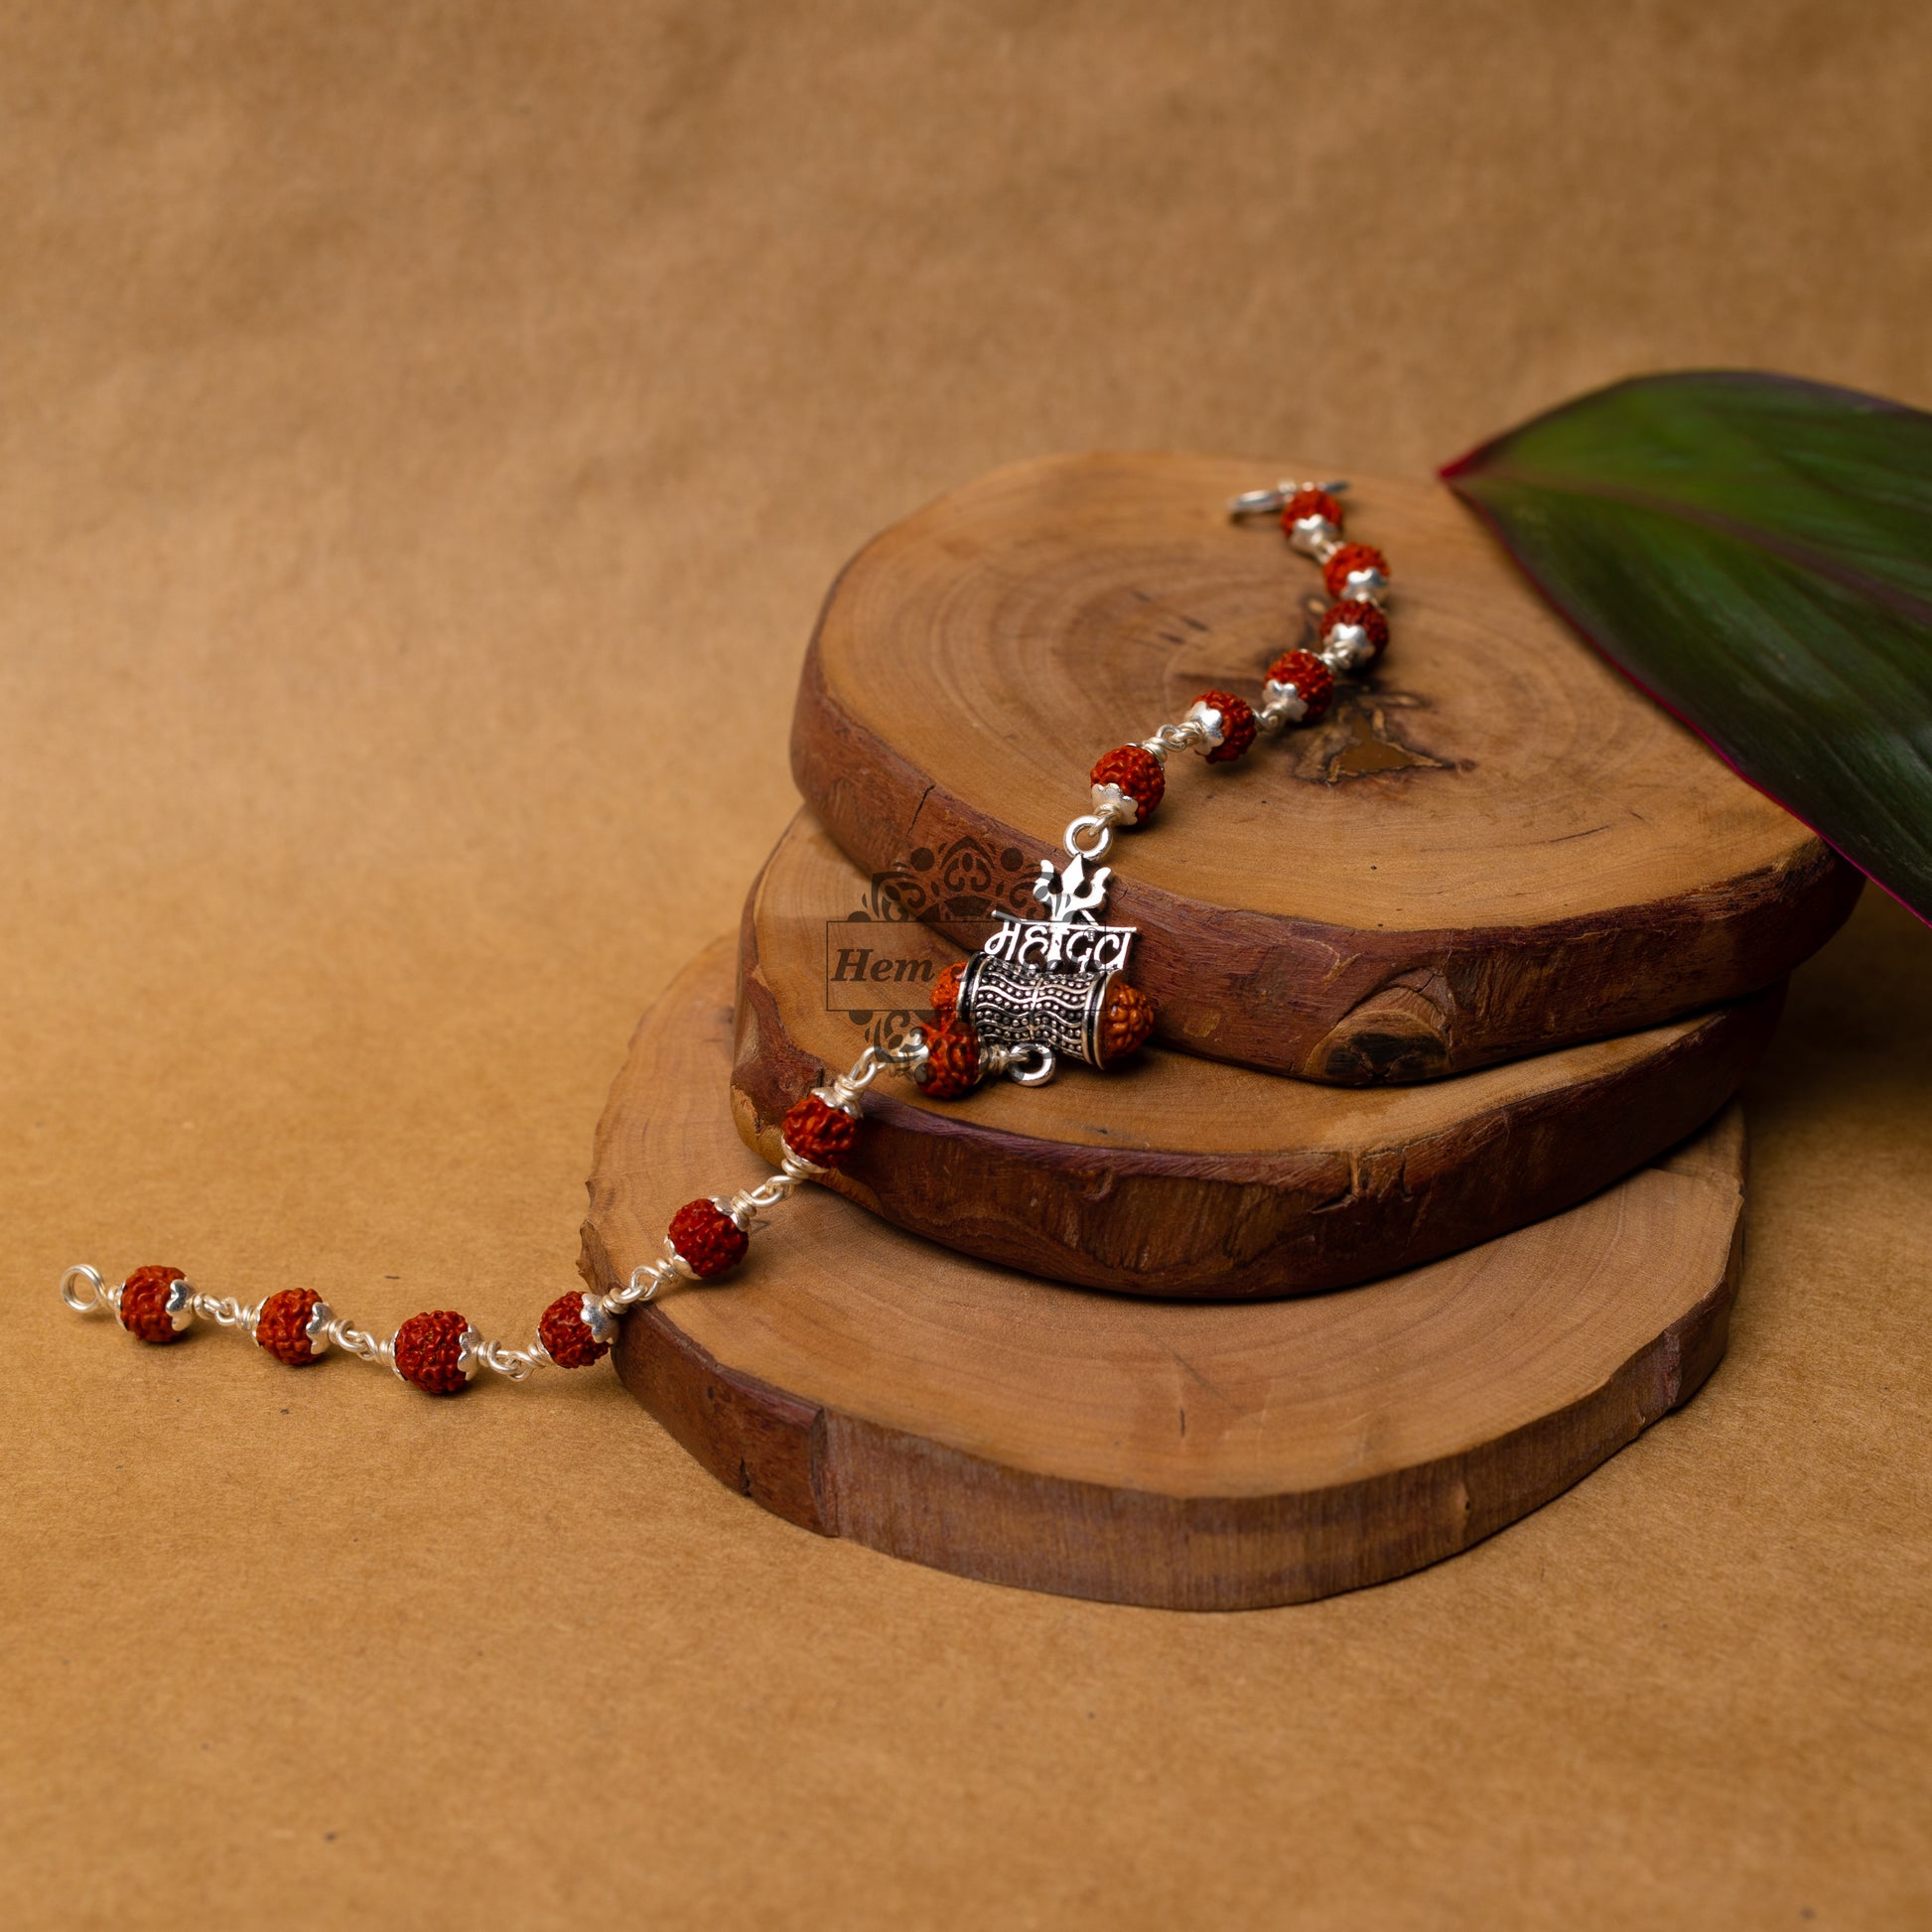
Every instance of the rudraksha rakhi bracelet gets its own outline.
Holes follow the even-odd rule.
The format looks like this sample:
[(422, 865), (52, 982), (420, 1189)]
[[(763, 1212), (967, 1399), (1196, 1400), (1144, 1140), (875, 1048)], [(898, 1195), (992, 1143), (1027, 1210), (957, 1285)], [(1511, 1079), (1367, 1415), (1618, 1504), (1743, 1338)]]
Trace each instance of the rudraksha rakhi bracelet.
[(1090, 773), (1093, 810), (1067, 826), (1065, 869), (1044, 862), (1034, 894), (1052, 915), (1047, 922), (1009, 922), (979, 954), (942, 972), (933, 990), (934, 1025), (909, 1031), (896, 1046), (867, 1046), (848, 1072), (807, 1093), (782, 1117), (782, 1162), (764, 1182), (727, 1197), (693, 1199), (672, 1216), (660, 1254), (610, 1294), (566, 1293), (542, 1311), (534, 1338), (520, 1348), (486, 1339), (454, 1310), (413, 1314), (386, 1338), (356, 1327), (308, 1289), (283, 1289), (252, 1305), (202, 1293), (175, 1267), (146, 1265), (113, 1286), (87, 1265), (66, 1271), (61, 1296), (75, 1312), (111, 1310), (126, 1330), (151, 1345), (171, 1345), (200, 1319), (244, 1331), (280, 1363), (306, 1368), (335, 1348), (381, 1367), (433, 1395), (456, 1395), (484, 1369), (520, 1383), (541, 1367), (587, 1367), (610, 1351), (620, 1315), (675, 1283), (702, 1285), (729, 1273), (744, 1257), (763, 1211), (848, 1161), (857, 1145), (864, 1091), (888, 1068), (911, 1079), (929, 1098), (956, 1099), (990, 1076), (1040, 1085), (1067, 1056), (1103, 1069), (1136, 1052), (1154, 1031), (1154, 1004), (1124, 974), (1131, 929), (1099, 926), (1109, 868), (1088, 872), (1110, 849), (1115, 829), (1145, 825), (1164, 798), (1168, 755), (1192, 750), (1213, 765), (1236, 761), (1265, 733), (1318, 721), (1331, 705), (1335, 677), (1359, 676), (1380, 658), (1390, 637), (1382, 605), (1389, 569), (1379, 550), (1342, 540), (1341, 483), (1286, 483), (1233, 498), (1230, 515), (1278, 514), (1291, 543), (1317, 561), (1330, 600), (1317, 621), (1316, 650), (1288, 650), (1269, 664), (1259, 708), (1223, 691), (1204, 691), (1180, 721), (1101, 757)]

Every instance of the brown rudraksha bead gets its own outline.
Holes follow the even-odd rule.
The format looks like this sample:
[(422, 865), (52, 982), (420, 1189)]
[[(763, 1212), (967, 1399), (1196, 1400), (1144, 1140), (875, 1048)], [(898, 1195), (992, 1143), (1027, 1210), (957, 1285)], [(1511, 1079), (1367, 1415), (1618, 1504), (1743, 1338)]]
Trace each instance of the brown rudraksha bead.
[(307, 1366), (319, 1360), (308, 1333), (308, 1326), (320, 1299), (312, 1290), (292, 1289), (274, 1293), (264, 1300), (255, 1327), (256, 1343), (278, 1360), (290, 1366)]
[(1204, 756), (1207, 762), (1228, 762), (1239, 759), (1253, 746), (1257, 733), (1257, 723), (1252, 709), (1240, 698), (1224, 692), (1210, 690), (1199, 695), (1195, 703), (1220, 713), (1222, 743), (1206, 751)]
[(749, 1246), (749, 1236), (710, 1199), (702, 1198), (688, 1202), (673, 1216), (668, 1229), (670, 1243), (694, 1274), (703, 1280), (725, 1274), (743, 1258)]
[(1116, 978), (1102, 1011), (1100, 1029), (1101, 1064), (1106, 1066), (1136, 1051), (1151, 1035), (1155, 1020), (1155, 1005), (1141, 990), (1122, 979)]
[(571, 1369), (592, 1365), (608, 1352), (610, 1343), (597, 1339), (584, 1317), (582, 1293), (567, 1293), (550, 1304), (539, 1319), (538, 1334), (545, 1350), (558, 1366)]
[(843, 1165), (856, 1147), (860, 1123), (842, 1109), (830, 1105), (812, 1092), (793, 1105), (782, 1118), (781, 1131), (785, 1147), (805, 1161), (822, 1168), (835, 1169)]
[(1137, 812), (1135, 823), (1144, 823), (1160, 804), (1165, 792), (1165, 772), (1161, 762), (1141, 745), (1119, 747), (1103, 755), (1091, 769), (1090, 782), (1095, 788), (1112, 784), (1134, 801)]
[(1331, 597), (1340, 598), (1347, 592), (1349, 574), (1357, 571), (1374, 570), (1386, 578), (1390, 575), (1387, 559), (1378, 548), (1357, 543), (1342, 544), (1331, 554), (1322, 568), (1323, 583)]
[(1282, 511), (1283, 530), (1292, 535), (1298, 522), (1311, 518), (1320, 518), (1331, 524), (1338, 533), (1344, 526), (1343, 506), (1338, 498), (1330, 492), (1317, 489), (1298, 490), (1289, 500)]
[(162, 1265), (148, 1265), (135, 1270), (125, 1281), (119, 1305), (119, 1317), (124, 1328), (146, 1343), (163, 1346), (178, 1341), (186, 1330), (177, 1328), (167, 1307), (170, 1288), (186, 1278), (182, 1270)]
[(1360, 600), (1345, 600), (1331, 606), (1323, 615), (1319, 627), (1322, 638), (1327, 639), (1338, 625), (1347, 624), (1359, 625), (1366, 636), (1372, 652), (1370, 663), (1380, 658), (1388, 645), (1390, 634), (1387, 617), (1376, 605)]
[(417, 1312), (402, 1323), (395, 1336), (393, 1358), (400, 1377), (433, 1395), (445, 1396), (459, 1393), (468, 1386), (468, 1378), (461, 1364), (463, 1338), (470, 1326), (466, 1317), (455, 1311)]
[(978, 1081), (979, 1053), (977, 1038), (971, 1027), (955, 1017), (924, 1032), (929, 1057), (917, 1080), (922, 1093), (931, 1098), (952, 1099), (968, 1093)]
[(1282, 654), (1269, 666), (1266, 676), (1270, 682), (1294, 686), (1306, 709), (1301, 723), (1314, 724), (1327, 713), (1332, 700), (1333, 678), (1328, 667), (1307, 650), (1296, 650)]

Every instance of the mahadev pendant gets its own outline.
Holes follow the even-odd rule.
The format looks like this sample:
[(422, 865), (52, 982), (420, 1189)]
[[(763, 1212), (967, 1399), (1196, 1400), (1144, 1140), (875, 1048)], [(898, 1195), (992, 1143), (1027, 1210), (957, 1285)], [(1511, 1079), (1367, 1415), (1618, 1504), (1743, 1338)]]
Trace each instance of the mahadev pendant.
[(1152, 1006), (1123, 976), (1137, 928), (1104, 924), (1101, 917), (1113, 869), (1093, 862), (1104, 855), (1112, 827), (1102, 818), (1077, 820), (1067, 833), (1068, 862), (1061, 869), (1044, 859), (1032, 893), (1047, 912), (1043, 919), (1025, 920), (1001, 911), (998, 926), (960, 972), (956, 1011), (984, 1046), (1007, 1048), (1009, 1076), (1029, 1086), (1049, 1080), (1062, 1057), (1100, 1068), (1140, 1046), (1152, 1027)]

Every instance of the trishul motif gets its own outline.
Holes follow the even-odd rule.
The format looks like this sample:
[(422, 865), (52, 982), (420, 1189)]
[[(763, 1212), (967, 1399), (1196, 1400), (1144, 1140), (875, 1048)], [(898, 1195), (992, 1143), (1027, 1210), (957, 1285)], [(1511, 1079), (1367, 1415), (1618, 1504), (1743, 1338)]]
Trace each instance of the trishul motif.
[(1113, 868), (1102, 865), (1089, 874), (1086, 857), (1075, 852), (1063, 869), (1056, 869), (1050, 860), (1040, 860), (1039, 875), (1032, 889), (1035, 899), (1047, 908), (1049, 922), (1054, 925), (1099, 925), (1098, 912), (1104, 905)]

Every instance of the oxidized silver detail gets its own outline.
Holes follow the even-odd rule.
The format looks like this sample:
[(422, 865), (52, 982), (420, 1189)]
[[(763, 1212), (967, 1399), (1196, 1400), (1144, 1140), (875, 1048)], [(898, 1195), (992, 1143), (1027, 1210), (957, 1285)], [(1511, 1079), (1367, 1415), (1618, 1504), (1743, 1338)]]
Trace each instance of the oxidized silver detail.
[(1101, 1023), (1113, 972), (1040, 971), (983, 952), (966, 961), (959, 986), (957, 1012), (979, 1038), (983, 1050), (999, 1047), (1043, 1046), (1055, 1059), (1070, 1058), (1099, 1067)]

